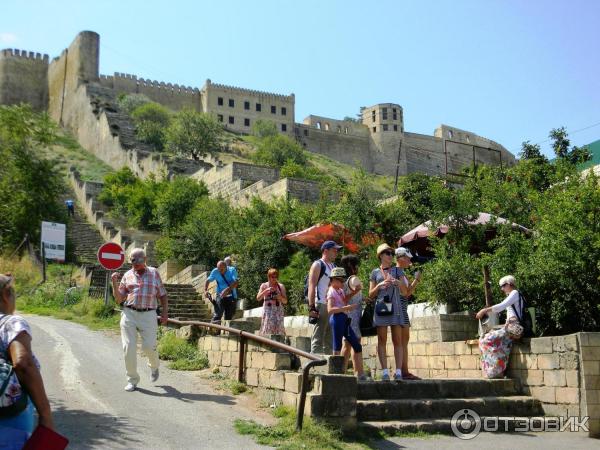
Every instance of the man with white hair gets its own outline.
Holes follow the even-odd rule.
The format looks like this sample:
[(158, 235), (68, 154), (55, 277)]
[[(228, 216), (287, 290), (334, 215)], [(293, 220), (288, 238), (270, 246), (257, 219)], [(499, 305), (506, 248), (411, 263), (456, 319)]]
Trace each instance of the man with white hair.
[(156, 311), (159, 299), (161, 306), (161, 324), (166, 325), (168, 318), (168, 307), (167, 294), (157, 269), (146, 265), (146, 255), (143, 249), (137, 248), (130, 251), (130, 261), (133, 267), (124, 274), (119, 283), (120, 274), (116, 272), (112, 274), (112, 285), (114, 297), (117, 303), (123, 306), (120, 324), (123, 349), (128, 383), (125, 387), (125, 391), (134, 391), (140, 379), (137, 369), (137, 334), (139, 330), (142, 342), (142, 352), (148, 357), (148, 364), (151, 370), (151, 381), (155, 382), (159, 376), (159, 359), (157, 349), (157, 328)]

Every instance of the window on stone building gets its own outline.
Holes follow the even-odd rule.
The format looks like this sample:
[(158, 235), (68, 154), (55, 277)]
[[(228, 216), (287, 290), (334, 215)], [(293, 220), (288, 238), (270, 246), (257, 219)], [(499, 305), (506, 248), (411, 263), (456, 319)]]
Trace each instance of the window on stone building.
[(250, 120), (249, 118), (245, 118), (244, 121), (244, 126), (249, 127), (250, 125)]
[(325, 123), (325, 131), (330, 131), (330, 125), (329, 123)]
[(234, 116), (229, 116), (228, 120), (229, 124), (234, 124)]
[(281, 124), (281, 130), (282, 132), (286, 132), (287, 130), (287, 125), (285, 124)]
[(337, 133), (341, 133), (342, 129), (341, 131), (341, 126), (337, 126), (337, 130), (336, 128)]
[(372, 128), (373, 133), (377, 132), (376, 131), (376, 127), (375, 126), (373, 127)]
[(219, 106), (223, 106), (224, 102), (224, 101), (223, 97), (218, 97), (218, 104)]
[(387, 120), (388, 118), (388, 112), (387, 108), (382, 108), (382, 120)]
[(309, 131), (306, 129), (304, 129), (303, 132), (304, 132), (304, 136), (308, 136), (309, 135)]
[(316, 128), (320, 130), (321, 130), (322, 126), (321, 127), (321, 122), (316, 122)]
[(450, 139), (454, 138), (453, 137), (453, 133), (452, 130), (448, 130), (447, 134)]
[(398, 126), (396, 125), (393, 126), (394, 130), (394, 131), (398, 131)]
[(259, 112), (261, 111), (261, 105), (260, 103), (256, 103), (256, 111)]
[(388, 131), (388, 126), (387, 124), (383, 124), (383, 130), (381, 131)]
[(466, 141), (469, 142), (470, 142), (470, 139), (468, 135), (466, 137)]
[(349, 134), (347, 133), (349, 132), (348, 127), (345, 127), (344, 129), (344, 133), (347, 134)]
[(218, 114), (218, 116), (217, 117), (219, 122), (223, 122), (224, 118), (223, 120), (223, 116), (222, 114)]
[(376, 120), (376, 113), (374, 109), (372, 112), (372, 122), (375, 122)]
[(397, 112), (396, 108), (393, 108), (393, 120), (397, 120)]
[(287, 113), (287, 111), (286, 107), (282, 107), (281, 109), (281, 113), (284, 117)]
[(228, 103), (229, 107), (234, 107), (235, 105), (234, 99), (229, 99)]
[(271, 112), (272, 114), (276, 114), (276, 106), (271, 106)]
[(245, 101), (244, 104), (244, 108), (245, 110), (249, 110), (250, 108), (250, 103), (249, 101)]

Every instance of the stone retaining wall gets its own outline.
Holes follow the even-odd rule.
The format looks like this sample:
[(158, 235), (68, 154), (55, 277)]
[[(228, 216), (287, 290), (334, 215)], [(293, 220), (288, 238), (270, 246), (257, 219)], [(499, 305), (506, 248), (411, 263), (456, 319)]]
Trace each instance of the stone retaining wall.
[[(545, 416), (589, 416), (590, 437), (600, 436), (600, 333), (577, 333), (573, 335), (525, 339), (513, 346), (507, 376), (518, 381), (522, 394), (531, 396), (541, 402)], [(410, 343), (408, 349), (408, 364), (411, 371), (424, 378), (482, 378), (478, 341)], [(268, 395), (271, 402), (295, 406), (301, 380), (298, 370), (302, 362), (286, 353), (277, 352), (249, 342), (245, 359), (247, 384)], [(211, 365), (219, 367), (223, 372), (233, 376), (237, 371), (239, 352), (238, 338), (231, 336), (203, 336), (198, 342), (199, 349), (206, 351)], [(334, 414), (330, 411), (326, 414), (319, 409), (327, 388), (320, 385), (318, 380), (307, 400), (307, 414), (321, 416)], [(363, 338), (363, 355), (366, 367), (370, 367), (372, 375), (377, 375), (379, 365), (376, 354), (377, 337)], [(306, 351), (310, 344), (309, 337), (287, 337), (291, 345)], [(355, 420), (351, 416), (343, 417), (337, 412), (338, 423), (350, 427)], [(387, 353), (390, 367), (394, 368), (391, 336), (388, 336)], [(257, 318), (251, 319), (246, 318), (247, 331), (255, 331)], [(317, 370), (317, 380), (328, 378), (320, 375), (324, 370)], [(326, 382), (339, 383), (333, 379)]]

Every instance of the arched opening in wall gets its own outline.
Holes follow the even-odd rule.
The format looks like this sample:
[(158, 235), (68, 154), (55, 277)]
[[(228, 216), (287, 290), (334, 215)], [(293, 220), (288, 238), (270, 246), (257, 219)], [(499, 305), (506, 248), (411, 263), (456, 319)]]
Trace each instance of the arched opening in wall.
[(344, 134), (348, 134), (349, 131), (347, 126), (346, 128), (345, 126), (344, 130)]
[(470, 142), (470, 139), (468, 135), (466, 137), (466, 141), (469, 142)]
[(336, 131), (341, 134), (341, 130), (342, 131), (340, 126), (337, 126), (337, 130)]
[(448, 130), (447, 135), (449, 136), (447, 137), (451, 139), (453, 138), (453, 134), (452, 130)]
[(321, 122), (316, 122), (316, 128), (320, 130), (322, 129), (321, 124)]
[(325, 131), (330, 131), (330, 125), (329, 123), (325, 123)]

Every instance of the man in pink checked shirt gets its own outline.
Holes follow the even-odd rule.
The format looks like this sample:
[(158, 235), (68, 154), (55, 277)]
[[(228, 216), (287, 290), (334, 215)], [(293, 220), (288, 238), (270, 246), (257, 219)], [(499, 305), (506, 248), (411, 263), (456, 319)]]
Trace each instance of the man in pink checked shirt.
[(137, 371), (137, 332), (139, 331), (142, 342), (142, 352), (148, 357), (148, 364), (151, 370), (151, 381), (155, 382), (159, 376), (159, 359), (157, 349), (157, 335), (158, 327), (156, 318), (157, 300), (161, 302), (161, 323), (166, 325), (168, 317), (168, 309), (167, 294), (157, 269), (146, 265), (146, 255), (143, 249), (136, 248), (131, 251), (130, 255), (131, 269), (125, 273), (119, 283), (120, 274), (116, 272), (112, 274), (112, 282), (113, 294), (117, 303), (123, 306), (120, 324), (126, 371), (128, 382), (124, 391), (133, 392), (141, 379)]

